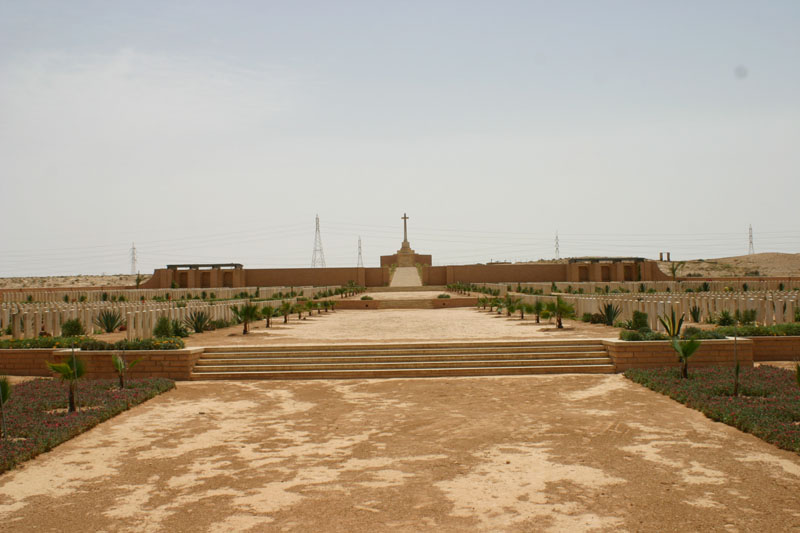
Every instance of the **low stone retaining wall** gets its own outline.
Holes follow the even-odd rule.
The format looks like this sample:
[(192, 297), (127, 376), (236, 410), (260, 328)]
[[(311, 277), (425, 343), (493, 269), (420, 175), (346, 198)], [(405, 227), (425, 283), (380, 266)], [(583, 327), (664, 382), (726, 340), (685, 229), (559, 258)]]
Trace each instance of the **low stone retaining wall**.
[(753, 357), (754, 361), (796, 361), (800, 362), (800, 337), (796, 336), (775, 337), (771, 336), (765, 336), (761, 337), (752, 337), (748, 338), (753, 342)]
[[(633, 341), (607, 340), (603, 342), (618, 373), (633, 368), (679, 367), (679, 360), (677, 354), (668, 341)], [(703, 340), (699, 349), (689, 360), (689, 367), (728, 366), (735, 366), (734, 349), (735, 344), (739, 363), (744, 368), (753, 367), (754, 341), (749, 338), (741, 338), (736, 341), (730, 339)]]
[[(188, 380), (195, 364), (203, 352), (203, 348), (186, 348), (178, 350), (133, 350), (124, 352), (125, 358), (129, 363), (139, 358), (140, 360), (128, 374), (133, 378), (154, 377), (163, 377), (178, 380)], [(53, 376), (46, 365), (47, 361), (56, 363), (66, 361), (71, 355), (71, 349), (49, 349), (0, 350), (0, 375), (31, 376)], [(113, 353), (120, 353), (111, 350), (95, 351), (86, 351), (76, 350), (76, 355), (86, 363), (86, 379), (104, 379), (117, 377), (111, 361)]]

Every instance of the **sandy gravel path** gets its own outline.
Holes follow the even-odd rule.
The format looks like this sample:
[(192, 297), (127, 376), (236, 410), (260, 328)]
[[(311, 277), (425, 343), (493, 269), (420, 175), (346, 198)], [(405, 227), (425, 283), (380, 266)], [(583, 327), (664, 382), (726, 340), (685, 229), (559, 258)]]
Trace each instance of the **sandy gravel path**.
[(229, 383), (180, 383), (176, 389), (104, 424), (0, 478), (0, 523), (10, 531), (331, 531), (354, 532), (399, 531), (784, 531), (800, 528), (800, 458), (722, 424), (617, 376), (566, 375), (500, 378)]
[(316, 314), (299, 321), (294, 314), (288, 324), (283, 324), (282, 316), (273, 321), (273, 327), (265, 328), (263, 320), (258, 322), (247, 336), (241, 335), (242, 327), (238, 326), (200, 334), (194, 334), (184, 340), (188, 346), (314, 344), (446, 341), (499, 340), (529, 340), (603, 338), (616, 339), (619, 335), (619, 329), (600, 325), (587, 324), (577, 321), (565, 321), (565, 329), (557, 330), (554, 325), (543, 322), (538, 324), (530, 317), (520, 321), (519, 314), (511, 318), (472, 308), (454, 308), (450, 309), (392, 309), (370, 310), (339, 310), (335, 312)]

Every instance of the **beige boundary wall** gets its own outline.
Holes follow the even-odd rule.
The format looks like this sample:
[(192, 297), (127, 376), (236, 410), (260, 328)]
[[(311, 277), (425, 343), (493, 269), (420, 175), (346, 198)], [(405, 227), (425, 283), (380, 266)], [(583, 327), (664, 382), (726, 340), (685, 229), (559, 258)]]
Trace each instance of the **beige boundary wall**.
[[(616, 372), (621, 372), (633, 368), (679, 367), (679, 361), (677, 354), (668, 341), (635, 341), (605, 340), (604, 344), (614, 364)], [(754, 358), (753, 350), (754, 342), (750, 339), (741, 338), (734, 341), (733, 339), (703, 340), (699, 349), (689, 360), (689, 368), (697, 368), (715, 366), (735, 366), (734, 345), (736, 350), (736, 356), (742, 368), (752, 367)]]
[[(134, 350), (124, 352), (125, 359), (130, 362), (141, 359), (128, 375), (133, 378), (154, 377), (162, 377), (177, 380), (188, 380), (196, 362), (203, 353), (203, 348), (187, 348), (178, 350)], [(0, 374), (19, 376), (53, 376), (45, 362), (64, 362), (72, 355), (72, 350), (56, 348), (55, 349), (0, 350)], [(112, 354), (122, 352), (114, 351), (87, 351), (75, 350), (76, 356), (86, 363), (86, 378), (91, 379), (99, 379), (116, 378), (116, 373), (111, 363)]]

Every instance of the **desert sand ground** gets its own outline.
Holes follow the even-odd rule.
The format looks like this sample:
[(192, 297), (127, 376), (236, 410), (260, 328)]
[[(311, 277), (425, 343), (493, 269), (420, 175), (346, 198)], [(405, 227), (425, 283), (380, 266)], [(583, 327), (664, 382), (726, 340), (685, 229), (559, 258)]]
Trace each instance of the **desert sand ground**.
[[(777, 277), (800, 276), (800, 254), (774, 253), (760, 253), (758, 254), (710, 259), (688, 260), (678, 276), (726, 277), (747, 276), (772, 276)], [(663, 262), (658, 265), (666, 274), (670, 274), (669, 269), (669, 263)]]
[(10, 531), (167, 531), (171, 532), (288, 531), (374, 532), (379, 531), (785, 531), (800, 528), (800, 458), (717, 422), (618, 376), (566, 375), (496, 378), (179, 383), (177, 389), (117, 417), (0, 477), (0, 523)]
[(266, 329), (264, 320), (259, 321), (248, 335), (242, 335), (242, 326), (235, 326), (221, 330), (192, 335), (185, 340), (187, 346), (248, 345), (316, 344), (444, 341), (556, 339), (571, 338), (618, 338), (620, 329), (566, 320), (564, 329), (558, 331), (553, 324), (546, 321), (536, 324), (533, 318), (519, 319), (519, 315), (509, 318), (505, 316), (469, 308), (448, 309), (427, 309), (343, 310), (306, 316), (306, 320), (297, 320), (296, 313), (288, 324), (283, 324), (283, 317), (275, 318), (271, 327)]
[[(271, 328), (265, 328), (265, 319), (250, 325), (250, 333), (243, 335), (241, 325), (191, 335), (183, 340), (187, 347), (237, 345), (270, 346), (298, 344), (340, 344), (396, 342), (419, 342), (501, 340), (539, 340), (572, 338), (617, 339), (620, 329), (569, 320), (564, 321), (564, 329), (556, 329), (555, 324), (543, 319), (538, 325), (531, 315), (520, 321), (518, 314), (510, 317), (472, 308), (442, 309), (341, 310), (309, 316), (305, 311), (303, 320), (297, 320), (297, 314), (293, 314), (286, 325), (281, 317), (273, 318)], [(94, 334), (95, 338), (111, 342), (125, 338), (124, 331), (111, 334)]]

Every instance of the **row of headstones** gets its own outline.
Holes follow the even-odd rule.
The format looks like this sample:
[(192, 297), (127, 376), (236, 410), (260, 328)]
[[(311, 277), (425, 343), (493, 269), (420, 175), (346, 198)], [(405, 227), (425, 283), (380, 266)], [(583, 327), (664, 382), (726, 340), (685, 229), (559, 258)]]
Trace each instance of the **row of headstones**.
[[(45, 316), (49, 313), (57, 313), (61, 316), (68, 316), (64, 320), (79, 318), (86, 328), (92, 325), (103, 310), (111, 310), (118, 311), (124, 317), (133, 312), (162, 311), (179, 308), (194, 310), (205, 308), (213, 303), (202, 300), (175, 300), (162, 302), (149, 300), (143, 302), (139, 301), (113, 302), (109, 301), (68, 303), (60, 302), (6, 303), (0, 304), (0, 333), (11, 323), (11, 317), (25, 313), (31, 316), (38, 314)], [(35, 334), (43, 330), (49, 334), (53, 334), (54, 328), (48, 327), (48, 321), (42, 321), (40, 325), (44, 325), (46, 329), (35, 328)], [(223, 306), (237, 305), (245, 300), (228, 300), (223, 302), (214, 302)], [(280, 305), (281, 300), (273, 300), (264, 302), (255, 302), (261, 306), (266, 305)], [(332, 287), (313, 288), (315, 292), (331, 289)], [(272, 294), (278, 293), (277, 289)]]
[[(795, 281), (764, 280), (743, 282), (732, 280), (728, 281), (682, 281), (678, 282), (666, 281), (623, 282), (555, 282), (557, 291), (553, 291), (553, 282), (491, 283), (477, 284), (479, 285), (501, 290), (501, 295), (505, 295), (510, 286), (512, 292), (517, 292), (517, 288), (528, 288), (540, 291), (544, 294), (549, 294), (553, 292), (567, 292), (571, 289), (574, 293), (582, 289), (584, 295), (597, 294), (597, 290), (605, 292), (607, 286), (609, 292), (622, 289), (630, 293), (639, 293), (643, 284), (645, 291), (653, 289), (658, 293), (669, 293), (684, 292), (688, 289), (696, 290), (702, 287), (704, 283), (708, 283), (709, 292), (717, 292), (789, 291), (800, 289), (800, 280)], [(747, 291), (742, 286), (747, 283)]]
[[(5, 323), (11, 325), (13, 339), (28, 338), (33, 338), (43, 333), (52, 336), (60, 336), (62, 332), (62, 324), (68, 320), (78, 319), (88, 334), (95, 330), (95, 317), (89, 307), (83, 309), (67, 311), (47, 310), (15, 313), (10, 315)], [(239, 300), (212, 304), (208, 303), (200, 306), (179, 308), (175, 307), (144, 310), (131, 310), (126, 313), (122, 314), (123, 320), (139, 317), (139, 322), (146, 320), (148, 325), (152, 323), (152, 327), (148, 329), (138, 329), (132, 334), (129, 324), (125, 324), (128, 331), (127, 338), (150, 338), (158, 318), (165, 316), (183, 321), (191, 312), (202, 311), (208, 312), (212, 320), (222, 319), (230, 320), (232, 316), (231, 305), (242, 304), (247, 300)]]
[(117, 299), (122, 295), (129, 301), (153, 300), (153, 298), (165, 298), (169, 297), (173, 300), (187, 299), (197, 297), (205, 293), (209, 299), (213, 292), (216, 299), (231, 299), (243, 292), (252, 295), (256, 293), (258, 298), (268, 298), (279, 292), (286, 293), (293, 290), (297, 293), (303, 292), (304, 296), (311, 297), (313, 293), (334, 288), (329, 286), (321, 287), (301, 286), (299, 287), (254, 287), (220, 288), (168, 289), (117, 289), (113, 290), (93, 289), (72, 289), (68, 290), (60, 289), (26, 291), (0, 291), (0, 302), (27, 302), (30, 296), (33, 302), (64, 302), (65, 295), (69, 302), (79, 302), (83, 296), (86, 302), (103, 302), (103, 294), (109, 300), (113, 298)]
[[(715, 316), (724, 310), (732, 314), (737, 311), (756, 310), (756, 323), (769, 326), (775, 324), (793, 322), (796, 309), (800, 308), (800, 299), (796, 298), (773, 299), (761, 298), (713, 298), (701, 296), (669, 300), (659, 300), (655, 299), (643, 300), (630, 298), (613, 302), (621, 311), (618, 321), (626, 321), (632, 319), (634, 311), (647, 313), (650, 328), (657, 331), (664, 331), (659, 319), (674, 309), (678, 316), (685, 314), (687, 321), (691, 321), (690, 307), (697, 305), (701, 311), (700, 322), (711, 316)], [(586, 313), (593, 314), (599, 312), (603, 304), (608, 301), (600, 297), (587, 297), (568, 295), (539, 295), (513, 294), (526, 303), (533, 303), (537, 300), (548, 302), (555, 301), (558, 296), (575, 308), (576, 316), (580, 317)]]
[[(726, 311), (733, 315), (736, 311), (755, 310), (757, 323), (767, 326), (780, 323), (793, 322), (795, 310), (800, 306), (800, 301), (796, 298), (788, 298), (716, 297), (699, 296), (660, 300), (652, 299), (621, 299), (610, 302), (620, 308), (621, 313), (617, 320), (624, 321), (632, 319), (634, 310), (647, 313), (650, 327), (655, 330), (662, 329), (658, 317), (668, 314), (673, 308), (679, 316), (685, 314), (687, 320), (691, 320), (691, 308), (696, 305), (700, 310), (700, 322)], [(599, 297), (595, 298), (577, 297), (565, 295), (563, 299), (574, 306), (578, 316), (588, 313), (592, 314), (600, 311), (602, 305), (609, 302)]]
[[(126, 320), (128, 325), (127, 336), (128, 340), (139, 339), (153, 338), (153, 332), (159, 320), (165, 316), (171, 320), (177, 320), (183, 323), (189, 316), (191, 310), (187, 308), (173, 308), (168, 310), (136, 311), (128, 314)], [(220, 320), (231, 321), (234, 316), (230, 303), (222, 303), (210, 304), (203, 311), (208, 312), (211, 320)], [(259, 302), (259, 308), (268, 307), (278, 308), (283, 302), (277, 301)], [(294, 303), (297, 299), (285, 300)], [(247, 302), (243, 300), (239, 302)]]
[[(11, 322), (12, 316), (26, 314), (30, 316), (56, 314), (65, 318), (61, 321), (72, 319), (80, 319), (88, 331), (101, 312), (106, 310), (117, 311), (124, 317), (130, 312), (155, 311), (161, 311), (176, 308), (180, 305), (189, 310), (195, 310), (207, 307), (211, 303), (200, 301), (192, 301), (183, 303), (169, 302), (146, 302), (142, 303), (114, 302), (84, 303), (79, 304), (49, 303), (23, 304), (0, 304), (0, 329), (5, 329)], [(44, 332), (52, 335), (54, 330), (47, 326), (47, 321), (42, 321), (45, 326)], [(226, 306), (243, 300), (231, 300), (224, 303)], [(42, 330), (38, 328), (34, 330), (36, 334)]]

